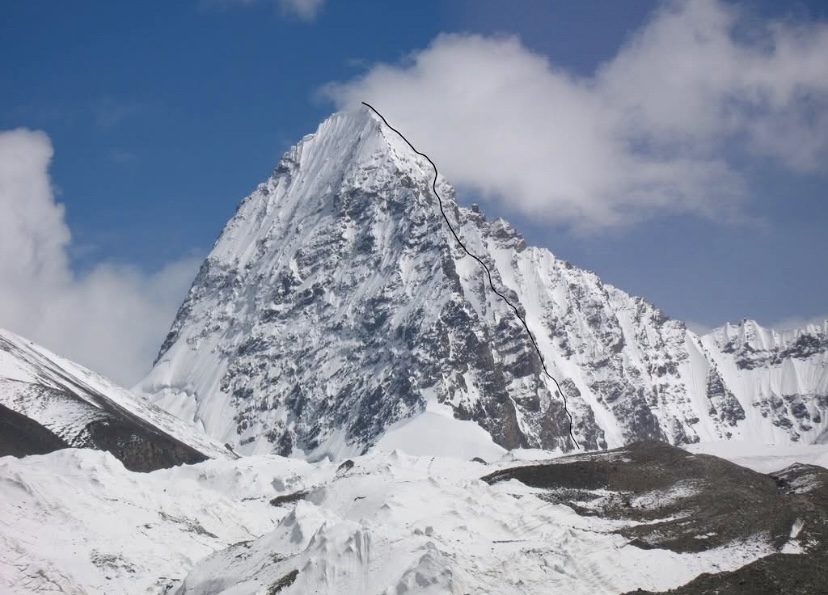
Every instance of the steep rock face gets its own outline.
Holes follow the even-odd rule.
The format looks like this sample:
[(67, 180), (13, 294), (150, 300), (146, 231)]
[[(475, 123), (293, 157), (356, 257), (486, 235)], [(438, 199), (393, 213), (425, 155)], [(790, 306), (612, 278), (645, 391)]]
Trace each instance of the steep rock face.
[[(479, 279), (470, 279), (458, 247), (450, 243), (429, 187), (429, 166), (367, 112), (336, 114), (285, 156), (270, 179), (242, 203), (204, 264), (162, 350), (155, 368), (140, 389), (159, 396), (158, 403), (187, 419), (202, 423), (209, 433), (252, 451), (260, 449), (287, 454), (297, 447), (307, 452), (348, 442), (358, 451), (375, 440), (388, 425), (422, 410), (428, 398), (453, 404), (461, 417), (474, 418), (502, 444), (514, 447), (534, 444), (520, 423), (525, 411), (544, 418), (549, 443), (566, 447), (570, 443), (561, 404), (538, 374), (539, 364), (527, 337), (506, 304), (482, 294)], [(453, 190), (441, 180), (449, 217), (456, 221), (461, 214), (452, 200)], [(515, 395), (508, 385), (518, 379), (526, 379)], [(467, 292), (482, 296), (482, 302), (466, 299)]]
[(703, 337), (702, 343), (711, 361), (717, 366), (730, 389), (739, 395), (750, 427), (759, 428), (770, 423), (774, 429), (774, 434), (795, 441), (813, 442), (819, 439), (819, 429), (824, 433), (826, 428), (825, 415), (828, 408), (828, 320), (821, 325), (809, 325), (802, 329), (780, 332), (764, 328), (749, 319), (737, 325), (727, 325)]
[[(242, 202), (205, 261), (167, 337), (151, 374), (136, 389), (181, 418), (201, 425), (211, 435), (246, 452), (343, 456), (369, 448), (391, 424), (421, 412), (430, 399), (452, 406), (458, 418), (475, 420), (502, 446), (573, 450), (564, 402), (542, 365), (561, 383), (579, 446), (594, 450), (645, 439), (682, 443), (742, 436), (755, 409), (753, 397), (729, 376), (734, 357), (702, 340), (649, 305), (554, 257), (548, 250), (531, 248), (505, 220), (487, 221), (477, 208), (458, 208), (452, 188), (441, 177), (437, 182), (446, 216), (470, 251), (487, 263), (494, 284), (520, 310), (543, 355), (543, 363), (513, 309), (491, 291), (484, 269), (461, 249), (447, 227), (431, 187), (432, 167), (366, 110), (335, 114), (286, 154), (269, 179)], [(825, 402), (815, 396), (802, 399), (813, 424), (803, 436), (810, 441), (823, 426)], [(758, 435), (787, 441), (795, 435), (759, 416)]]

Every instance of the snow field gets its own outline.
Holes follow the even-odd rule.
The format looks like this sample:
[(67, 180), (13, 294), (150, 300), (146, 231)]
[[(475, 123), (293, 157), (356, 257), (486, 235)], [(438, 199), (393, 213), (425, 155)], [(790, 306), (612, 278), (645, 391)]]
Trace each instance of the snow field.
[[(266, 503), (273, 489), (262, 477), (272, 478), (274, 462), (244, 460), (228, 467), (218, 460), (146, 474), (128, 472), (110, 453), (84, 449), (66, 449), (45, 455), (20, 458), (0, 457), (0, 593), (161, 593), (167, 577), (178, 578), (204, 556), (238, 541), (254, 538), (273, 527), (283, 513)], [(277, 461), (277, 466), (282, 470), (289, 462)]]
[[(625, 523), (578, 515), (569, 508), (539, 499), (538, 491), (513, 480), (489, 485), (478, 478), (496, 469), (516, 465), (515, 460), (553, 458), (556, 453), (512, 452), (490, 466), (466, 460), (377, 451), (355, 458), (350, 469), (325, 460), (315, 463), (273, 456), (246, 457), (239, 460), (216, 460), (144, 474), (129, 472), (108, 453), (69, 449), (42, 456), (0, 459), (0, 591), (12, 593), (164, 593), (190, 593), (259, 594), (298, 571), (282, 593), (550, 593), (617, 593), (640, 588), (662, 591), (685, 583), (701, 573), (734, 569), (772, 551), (761, 537), (694, 555), (635, 548), (614, 532)], [(273, 507), (271, 498), (302, 493), (294, 499)], [(790, 552), (797, 548), (796, 535), (791, 536)], [(666, 501), (678, 494), (664, 493)]]

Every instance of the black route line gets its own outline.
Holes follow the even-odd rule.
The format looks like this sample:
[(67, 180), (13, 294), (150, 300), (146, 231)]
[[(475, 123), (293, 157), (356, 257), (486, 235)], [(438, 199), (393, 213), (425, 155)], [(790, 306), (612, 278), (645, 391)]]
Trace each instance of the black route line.
[(577, 449), (581, 449), (572, 431), (573, 419), (568, 410), (566, 398), (558, 382), (549, 372), (540, 349), (526, 322), (515, 305), (494, 286), (491, 272), (481, 258), (469, 251), (452, 226), (444, 211), (442, 199), (437, 191), (436, 184), (439, 174), (437, 167), (430, 157), (416, 149), (401, 132), (389, 124), (383, 115), (371, 105), (364, 101), (360, 102), (373, 111), (383, 122), (386, 126), (400, 136), (413, 151), (427, 160), (434, 170), (435, 175), (432, 181), (432, 189), (438, 200), (440, 211), (450, 231), (463, 251), (479, 263), (485, 271), (488, 277), (489, 284), (493, 292), (505, 301), (511, 308), (524, 327), (537, 353), (542, 365), (543, 370), (547, 377), (553, 381), (563, 402), (565, 412), (569, 420), (569, 434)]

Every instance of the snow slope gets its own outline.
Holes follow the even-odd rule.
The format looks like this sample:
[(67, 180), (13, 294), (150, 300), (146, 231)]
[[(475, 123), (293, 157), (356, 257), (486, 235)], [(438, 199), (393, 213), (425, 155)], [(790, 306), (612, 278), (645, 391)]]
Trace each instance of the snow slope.
[(479, 458), (487, 462), (500, 459), (507, 451), (493, 442), (490, 435), (474, 422), (455, 419), (452, 411), (449, 407), (432, 402), (427, 405), (425, 412), (402, 421), (388, 428), (375, 446), (375, 450), (390, 452), (397, 451), (416, 456), (446, 457), (467, 460)]
[(151, 441), (157, 437), (157, 449), (180, 449), (185, 460), (192, 460), (192, 454), (201, 454), (200, 458), (209, 457), (227, 458), (234, 456), (224, 446), (175, 417), (93, 372), (8, 331), (0, 329), (0, 404), (33, 420), (72, 446), (92, 446), (95, 441), (95, 432), (101, 433), (103, 427), (111, 427), (117, 435), (112, 437), (113, 442), (126, 440), (130, 435)]
[(277, 473), (284, 473), (302, 463), (286, 461), (239, 460), (232, 463), (217, 460), (145, 474), (127, 471), (110, 453), (84, 449), (66, 449), (45, 455), (0, 459), (0, 592), (12, 594), (56, 592), (76, 594), (89, 593), (163, 593), (165, 585), (182, 576), (200, 559), (214, 551), (240, 541), (252, 539), (271, 529), (283, 513), (267, 504), (265, 496), (274, 491), (270, 483)]
[[(723, 385), (737, 396), (745, 412), (746, 422), (740, 433), (741, 438), (770, 445), (787, 443), (791, 440), (812, 443), (827, 429), (825, 415), (828, 402), (828, 319), (821, 325), (809, 325), (803, 328), (781, 332), (764, 328), (754, 321), (746, 320), (737, 325), (726, 325), (701, 338), (700, 342), (713, 367), (719, 372)], [(772, 428), (767, 428), (767, 421), (771, 423)]]
[[(5, 593), (138, 593), (262, 594), (279, 581), (295, 581), (279, 593), (551, 593), (618, 593), (639, 588), (661, 590), (681, 585), (701, 573), (735, 569), (774, 550), (761, 536), (695, 554), (635, 548), (614, 532), (626, 522), (577, 515), (568, 507), (543, 500), (538, 491), (514, 480), (490, 485), (478, 479), (494, 470), (516, 465), (508, 461), (488, 466), (446, 457), (414, 457), (400, 453), (372, 452), (342, 466), (326, 461), (312, 463), (275, 456), (246, 457), (238, 460), (212, 460), (144, 474), (130, 472), (106, 452), (68, 449), (26, 459), (0, 458), (0, 589)], [(269, 500), (302, 493), (275, 506)]]

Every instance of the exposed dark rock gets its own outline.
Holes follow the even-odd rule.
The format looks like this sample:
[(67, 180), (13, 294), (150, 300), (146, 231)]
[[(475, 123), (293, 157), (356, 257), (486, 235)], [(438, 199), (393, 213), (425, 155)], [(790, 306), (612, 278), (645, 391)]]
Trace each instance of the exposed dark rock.
[(44, 454), (69, 447), (67, 443), (52, 432), (35, 421), (0, 404), (0, 457), (5, 456), (23, 457), (23, 456)]
[(182, 516), (177, 516), (169, 514), (161, 510), (158, 514), (163, 520), (181, 525), (188, 531), (195, 534), (209, 537), (215, 539), (219, 539), (217, 535), (205, 529), (198, 521)]
[(809, 334), (802, 334), (790, 347), (782, 351), (779, 355), (779, 360), (783, 360), (787, 358), (792, 358), (805, 359), (828, 350), (828, 337), (819, 337)]
[(299, 569), (294, 569), (270, 585), (267, 592), (267, 595), (273, 595), (292, 585), (295, 581), (299, 573)]
[(738, 422), (745, 419), (745, 414), (744, 410), (734, 395), (725, 385), (720, 375), (715, 367), (711, 367), (708, 373), (706, 391), (707, 397), (711, 404), (710, 415), (718, 419), (724, 424), (731, 426), (735, 426)]
[[(81, 418), (85, 420), (81, 426), (70, 425), (64, 428), (64, 434), (58, 434), (45, 428), (34, 420), (12, 410), (0, 419), (0, 442), (5, 441), (5, 436), (15, 436), (21, 440), (19, 448), (25, 451), (36, 445), (63, 448), (89, 448), (108, 451), (132, 471), (147, 472), (183, 464), (192, 464), (207, 460), (207, 456), (163, 432), (147, 421), (136, 416), (101, 394), (91, 393), (97, 402), (97, 407), (68, 389), (60, 389), (42, 385), (20, 383), (15, 388), (30, 407), (33, 402), (63, 402), (73, 410), (84, 413)], [(3, 419), (13, 421), (13, 427), (2, 423)], [(61, 442), (56, 442), (43, 433), (48, 432)]]
[(147, 472), (183, 464), (192, 464), (204, 461), (207, 457), (188, 446), (170, 437), (134, 424), (127, 420), (113, 418), (97, 420), (86, 426), (88, 441), (87, 447), (108, 451), (123, 463), (126, 468), (132, 471)]
[(306, 490), (298, 491), (290, 494), (278, 496), (270, 500), (270, 504), (273, 506), (281, 506), (287, 504), (294, 503), (305, 498), (310, 493)]
[(341, 473), (340, 472), (344, 473), (350, 470), (354, 466), (354, 462), (352, 460), (348, 459), (349, 460), (346, 460), (337, 467), (337, 473)]
[[(797, 471), (796, 479), (791, 479), (793, 471), (781, 476), (786, 481), (817, 486), (807, 493), (793, 493), (778, 489), (779, 477), (758, 473), (713, 456), (690, 454), (683, 450), (663, 443), (646, 442), (606, 452), (565, 457), (549, 463), (508, 468), (483, 477), (489, 483), (512, 479), (547, 490), (543, 497), (553, 502), (568, 504), (579, 514), (644, 523), (617, 530), (634, 546), (642, 548), (661, 548), (681, 552), (699, 552), (763, 533), (774, 547), (781, 548), (788, 540), (795, 521), (803, 522), (803, 543), (809, 541), (809, 551), (823, 551), (828, 543), (828, 500), (825, 489), (828, 471), (812, 468)], [(812, 533), (806, 534), (805, 527), (812, 527)]]

